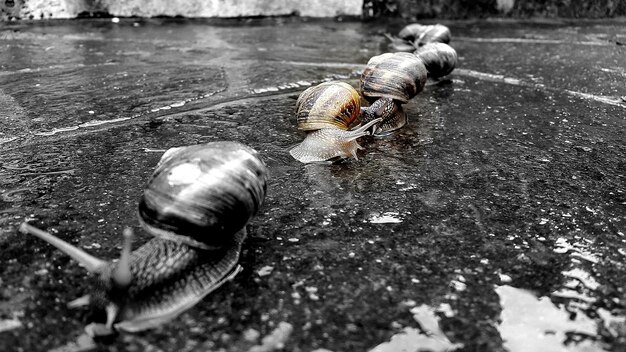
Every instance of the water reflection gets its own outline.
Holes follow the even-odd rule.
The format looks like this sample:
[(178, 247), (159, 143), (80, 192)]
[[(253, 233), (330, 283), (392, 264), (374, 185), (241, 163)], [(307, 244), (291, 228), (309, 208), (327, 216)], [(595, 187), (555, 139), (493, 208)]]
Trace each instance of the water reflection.
[(426, 305), (420, 305), (409, 310), (413, 315), (414, 320), (419, 324), (420, 328), (406, 327), (400, 332), (393, 335), (389, 342), (385, 342), (368, 351), (371, 352), (419, 352), (423, 351), (436, 352), (445, 352), (454, 350), (463, 347), (464, 344), (452, 343), (439, 327), (439, 319), (436, 313), (446, 309), (445, 306), (435, 309)]
[(547, 297), (537, 297), (529, 291), (505, 285), (496, 288), (502, 308), (501, 319), (498, 329), (504, 341), (503, 345), (510, 352), (524, 352), (528, 351), (541, 352), (567, 352), (598, 351), (603, 349), (598, 343), (588, 338), (594, 336), (598, 330), (596, 322), (583, 314), (573, 314), (562, 307), (556, 305)]

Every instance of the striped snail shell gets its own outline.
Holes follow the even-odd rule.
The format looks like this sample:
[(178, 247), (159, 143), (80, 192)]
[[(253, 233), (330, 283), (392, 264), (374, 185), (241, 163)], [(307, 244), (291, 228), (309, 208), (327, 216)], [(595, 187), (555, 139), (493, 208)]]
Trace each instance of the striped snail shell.
[(398, 101), (402, 103), (406, 103), (424, 89), (427, 78), (427, 71), (422, 60), (410, 53), (399, 52), (395, 53), (386, 53), (373, 57), (370, 59), (361, 76), (361, 92), (367, 101), (372, 101), (379, 98), (390, 98)]
[(422, 60), (413, 54), (402, 52), (395, 53), (385, 53), (371, 58), (361, 76), (361, 92), (365, 99), (372, 103), (371, 107), (363, 109), (365, 122), (371, 118), (382, 118), (382, 121), (375, 131), (376, 136), (390, 133), (404, 126), (407, 122), (406, 115), (401, 106), (422, 91), (425, 85), (428, 73)]
[(183, 242), (188, 245), (204, 249), (211, 249), (222, 246), (230, 241), (233, 233), (242, 228), (257, 211), (265, 194), (265, 168), (252, 149), (233, 142), (218, 142), (209, 144), (170, 149), (163, 155), (145, 189), (138, 207), (139, 220), (146, 231), (157, 237)]
[(381, 120), (376, 120), (357, 128), (353, 128), (360, 123), (360, 98), (358, 92), (351, 86), (344, 82), (333, 81), (320, 84), (309, 88), (302, 92), (296, 102), (296, 115), (298, 128), (308, 132), (305, 140), (290, 150), (290, 154), (297, 160), (304, 163), (319, 162), (353, 157), (357, 160), (357, 150), (361, 148), (355, 140), (370, 133), (366, 130)]
[(451, 73), (455, 68), (457, 61), (457, 53), (452, 47), (444, 43), (429, 43), (420, 47), (415, 51), (415, 55), (419, 57), (423, 62), (428, 72), (428, 76), (435, 79), (443, 77)]
[(416, 47), (435, 42), (445, 43), (449, 43), (451, 39), (451, 34), (449, 28), (441, 24), (429, 25), (422, 25), (417, 23), (415, 24), (410, 24), (406, 26), (398, 33), (398, 37), (406, 41), (410, 42)]
[(338, 128), (346, 131), (360, 123), (360, 98), (358, 92), (351, 86), (344, 82), (326, 82), (315, 86), (310, 87), (300, 94), (296, 102), (296, 115), (298, 129), (306, 131), (317, 130), (323, 128)]
[(157, 236), (132, 252), (132, 229), (124, 229), (124, 242), (120, 260), (109, 262), (96, 258), (76, 247), (46, 232), (24, 223), (19, 227), (22, 232), (32, 234), (52, 244), (79, 262), (90, 272), (98, 275), (99, 283), (94, 293), (70, 302), (70, 308), (92, 303), (106, 308), (107, 320), (105, 324), (91, 324), (85, 329), (93, 335), (109, 335), (115, 330), (134, 332), (157, 326), (172, 319), (193, 306), (211, 292), (234, 277), (241, 269), (238, 263), (242, 243), (246, 237), (245, 226), (263, 202), (266, 189), (267, 169), (253, 149), (235, 142), (214, 142), (205, 144), (171, 149), (164, 154), (146, 188), (139, 207), (140, 221), (145, 230)]

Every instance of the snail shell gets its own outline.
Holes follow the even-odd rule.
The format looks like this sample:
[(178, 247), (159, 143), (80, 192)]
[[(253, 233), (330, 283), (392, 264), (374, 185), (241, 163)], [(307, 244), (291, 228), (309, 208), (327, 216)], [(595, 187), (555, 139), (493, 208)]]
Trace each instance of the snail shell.
[(25, 223), (21, 224), (20, 231), (34, 235), (52, 244), (79, 262), (89, 271), (99, 276), (99, 284), (94, 294), (69, 302), (72, 307), (93, 303), (104, 306), (107, 313), (107, 324), (90, 324), (91, 332), (96, 335), (110, 334), (113, 328), (133, 332), (153, 327), (168, 321), (190, 308), (211, 292), (232, 278), (241, 270), (237, 263), (245, 235), (245, 225), (256, 212), (263, 201), (266, 189), (267, 169), (254, 150), (236, 142), (214, 142), (201, 145), (170, 149), (164, 154), (147, 186), (138, 211), (141, 223), (147, 231), (156, 237), (131, 253), (132, 230), (124, 230), (124, 244), (120, 260), (116, 262), (103, 261), (52, 235)]
[(427, 79), (427, 70), (422, 61), (412, 53), (398, 52), (396, 53), (386, 53), (372, 57), (369, 61), (361, 76), (361, 92), (366, 99), (371, 102), (379, 98), (390, 98), (402, 103), (406, 103), (417, 94), (423, 90)]
[(443, 77), (451, 73), (455, 68), (457, 61), (457, 52), (450, 46), (443, 43), (429, 43), (420, 47), (415, 51), (415, 55), (419, 57), (423, 62), (428, 72), (428, 76), (432, 78), (438, 78)]
[(407, 41), (412, 42), (415, 47), (418, 47), (432, 42), (449, 43), (451, 39), (451, 35), (450, 30), (446, 26), (439, 24), (432, 25), (410, 24), (406, 26), (399, 32), (398, 37)]
[(229, 243), (232, 234), (242, 228), (257, 211), (264, 197), (266, 169), (263, 163), (258, 159), (254, 150), (234, 142), (215, 142), (209, 144), (197, 145), (171, 149), (163, 155), (145, 189), (138, 207), (139, 220), (144, 228), (151, 234), (157, 237), (178, 241), (203, 249), (212, 249)]
[(296, 115), (298, 128), (305, 131), (317, 130), (323, 128), (338, 128), (346, 131), (360, 123), (360, 98), (358, 92), (351, 86), (344, 82), (327, 82), (314, 86), (310, 87), (300, 94), (296, 102)]
[(361, 76), (361, 91), (366, 100), (372, 103), (371, 107), (362, 108), (365, 122), (372, 118), (381, 118), (382, 122), (374, 128), (373, 134), (377, 136), (384, 136), (403, 127), (407, 122), (407, 117), (401, 106), (423, 90), (426, 82), (428, 73), (422, 60), (413, 54), (402, 52), (395, 53), (385, 53), (371, 58)]
[(360, 98), (356, 89), (344, 82), (333, 81), (320, 84), (309, 88), (303, 91), (296, 102), (296, 114), (298, 128), (309, 132), (303, 141), (288, 152), (297, 160), (304, 163), (321, 162), (345, 158), (357, 158), (357, 150), (362, 148), (355, 140), (370, 133), (366, 130), (382, 120), (377, 118), (363, 126), (353, 129), (361, 120)]

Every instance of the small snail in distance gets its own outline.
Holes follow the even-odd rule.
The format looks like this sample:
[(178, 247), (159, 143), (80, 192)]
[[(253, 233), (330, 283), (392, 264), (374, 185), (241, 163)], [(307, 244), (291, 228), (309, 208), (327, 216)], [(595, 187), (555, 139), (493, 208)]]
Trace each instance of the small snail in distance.
[(157, 326), (174, 318), (200, 301), (208, 294), (235, 276), (241, 269), (238, 263), (242, 243), (246, 236), (245, 225), (257, 212), (265, 197), (267, 177), (267, 169), (255, 150), (236, 142), (214, 142), (205, 144), (170, 149), (163, 155), (145, 189), (138, 208), (139, 218), (143, 229), (155, 237), (131, 253), (132, 230), (125, 229), (122, 253), (119, 261), (109, 262), (98, 259), (78, 248), (46, 232), (24, 223), (19, 227), (22, 232), (32, 234), (52, 244), (85, 266), (89, 272), (98, 275), (98, 287), (94, 293), (70, 302), (70, 308), (90, 303), (104, 306), (107, 314), (106, 324), (92, 324), (88, 327), (93, 335), (107, 335), (116, 330), (135, 332)]
[(416, 47), (414, 46), (412, 42), (393, 36), (389, 34), (384, 34), (387, 39), (389, 39), (390, 43), (388, 46), (389, 51), (394, 52), (411, 52), (415, 51)]
[(306, 89), (298, 98), (296, 104), (296, 115), (298, 129), (307, 131), (307, 136), (302, 142), (289, 151), (294, 158), (303, 163), (320, 162), (352, 157), (357, 159), (357, 150), (361, 148), (356, 140), (370, 133), (366, 130), (382, 120), (375, 118), (364, 125), (356, 128), (359, 124), (361, 115), (360, 98), (357, 91), (346, 82), (333, 82), (326, 82)]
[(361, 93), (371, 104), (370, 108), (364, 111), (364, 121), (373, 118), (382, 118), (380, 124), (374, 127), (374, 135), (382, 136), (390, 133), (404, 126), (407, 121), (406, 114), (403, 110), (401, 105), (406, 103), (424, 89), (427, 78), (427, 70), (421, 59), (412, 53), (398, 52), (396, 53), (385, 53), (371, 58), (361, 76)]
[(429, 25), (423, 25), (415, 23), (416, 24), (410, 24), (404, 27), (398, 34), (399, 38), (411, 44), (416, 48), (426, 44), (436, 42), (445, 43), (449, 43), (451, 39), (451, 34), (449, 28), (441, 24)]

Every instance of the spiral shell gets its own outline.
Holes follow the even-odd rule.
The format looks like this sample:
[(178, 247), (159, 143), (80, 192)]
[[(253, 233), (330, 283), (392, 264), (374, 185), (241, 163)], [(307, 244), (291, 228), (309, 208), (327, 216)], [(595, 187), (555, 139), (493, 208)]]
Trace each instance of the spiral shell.
[(361, 91), (363, 95), (368, 101), (372, 101), (378, 98), (390, 98), (405, 103), (422, 91), (427, 79), (427, 70), (422, 61), (412, 53), (398, 52), (396, 53), (385, 53), (371, 58), (363, 72), (361, 78)]
[(402, 39), (413, 42), (416, 47), (418, 47), (432, 42), (449, 43), (451, 39), (451, 35), (450, 30), (446, 26), (439, 24), (432, 25), (410, 24), (402, 29), (399, 33), (398, 36)]
[(181, 242), (194, 247), (205, 249), (214, 249), (232, 243), (232, 236), (243, 227), (257, 211), (265, 197), (267, 174), (267, 169), (255, 150), (236, 142), (213, 142), (211, 143), (170, 149), (163, 155), (145, 189), (138, 208), (139, 219), (146, 231), (157, 237)]
[(457, 54), (455, 50), (447, 44), (441, 43), (430, 43), (418, 48), (415, 53), (424, 63), (428, 72), (428, 77), (437, 78), (445, 76), (451, 73), (455, 68), (457, 61)]
[(296, 111), (297, 125), (299, 129), (307, 131), (316, 130), (323, 128), (338, 128), (344, 130), (348, 130), (360, 123), (360, 102), (358, 92), (351, 86), (344, 82), (327, 82), (311, 87), (301, 93), (296, 103)]

